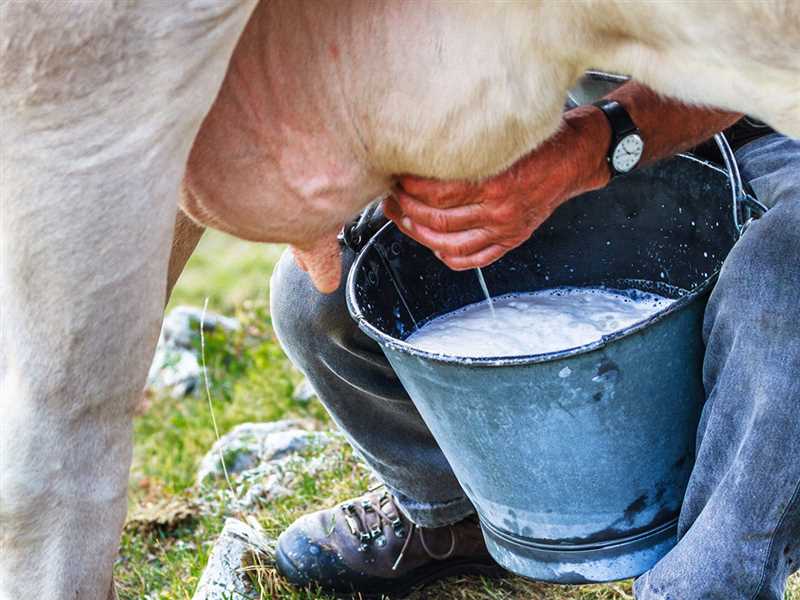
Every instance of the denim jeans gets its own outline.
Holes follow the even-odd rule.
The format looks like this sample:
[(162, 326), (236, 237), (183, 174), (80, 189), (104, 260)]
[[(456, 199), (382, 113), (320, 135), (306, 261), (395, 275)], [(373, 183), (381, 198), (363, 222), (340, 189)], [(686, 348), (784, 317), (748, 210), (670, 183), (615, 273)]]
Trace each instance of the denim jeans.
[[(770, 212), (752, 224), (726, 260), (706, 312), (704, 330), (707, 347), (703, 372), (707, 398), (698, 432), (697, 461), (689, 483), (679, 521), (679, 544), (635, 584), (636, 597), (641, 600), (776, 600), (782, 598), (788, 575), (797, 569), (800, 558), (800, 143), (775, 134), (753, 141), (736, 153), (743, 176)], [(343, 290), (327, 296), (317, 293), (287, 253), (279, 263), (272, 279), (272, 315), (276, 332), (290, 359), (305, 373), (340, 429), (397, 498), (400, 507), (418, 526), (435, 527), (459, 521), (474, 511), (435, 441), (378, 346), (357, 329), (347, 313)], [(346, 251), (342, 272), (348, 271), (354, 255)]]

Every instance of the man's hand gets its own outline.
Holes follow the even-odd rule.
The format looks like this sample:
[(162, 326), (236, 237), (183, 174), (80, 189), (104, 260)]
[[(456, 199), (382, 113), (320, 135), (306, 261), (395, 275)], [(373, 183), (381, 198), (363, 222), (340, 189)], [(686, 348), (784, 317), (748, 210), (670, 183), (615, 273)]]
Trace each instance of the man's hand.
[(582, 107), (566, 113), (564, 126), (553, 138), (500, 174), (479, 183), (437, 181), (406, 176), (401, 178), (394, 198), (385, 201), (384, 210), (403, 232), (436, 252), (437, 256), (452, 269), (461, 270), (486, 266), (521, 244), (545, 221), (560, 204), (581, 193), (602, 187), (607, 183), (610, 173), (605, 158), (610, 138), (610, 130), (603, 114), (593, 107)]

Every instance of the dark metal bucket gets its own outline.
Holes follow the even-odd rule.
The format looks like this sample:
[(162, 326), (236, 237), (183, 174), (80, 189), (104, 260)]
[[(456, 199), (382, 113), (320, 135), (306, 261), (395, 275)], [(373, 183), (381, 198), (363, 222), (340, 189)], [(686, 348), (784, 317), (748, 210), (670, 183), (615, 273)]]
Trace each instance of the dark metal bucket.
[(365, 247), (350, 271), (347, 290), (349, 311), (364, 332), (379, 343), (449, 461), (461, 485), (479, 513), (487, 544), (494, 558), (509, 571), (540, 580), (565, 583), (609, 581), (642, 574), (676, 543), (676, 521), (694, 459), (696, 427), (704, 400), (701, 372), (704, 348), (701, 335), (704, 306), (724, 258), (740, 235), (741, 207), (735, 205), (732, 219), (731, 197), (744, 198), (737, 176), (685, 154), (618, 179), (605, 189), (584, 195), (564, 204), (526, 243), (483, 271), (493, 296), (563, 286), (633, 287), (679, 298), (672, 306), (649, 319), (592, 344), (552, 354), (499, 358), (474, 358), (429, 354), (403, 342), (420, 323), (483, 298), (474, 272), (452, 272), (426, 249), (387, 224)]

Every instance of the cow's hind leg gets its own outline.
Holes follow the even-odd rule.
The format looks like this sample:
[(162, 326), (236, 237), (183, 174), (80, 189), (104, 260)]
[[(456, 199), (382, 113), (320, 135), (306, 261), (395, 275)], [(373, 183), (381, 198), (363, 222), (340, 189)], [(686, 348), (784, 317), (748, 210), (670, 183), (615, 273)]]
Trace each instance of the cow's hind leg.
[(125, 514), (133, 410), (142, 388), (160, 325), (179, 186), (192, 140), (218, 89), (234, 45), (252, 8), (252, 3), (193, 0), (185, 2), (99, 3), (7, 3), (0, 6), (0, 122), (3, 128), (0, 225), (0, 599), (104, 600), (110, 592), (112, 567)]
[(204, 227), (195, 223), (183, 210), (178, 209), (174, 227), (174, 231), (168, 265), (166, 301), (168, 301), (173, 289), (187, 262), (200, 240), (205, 231)]

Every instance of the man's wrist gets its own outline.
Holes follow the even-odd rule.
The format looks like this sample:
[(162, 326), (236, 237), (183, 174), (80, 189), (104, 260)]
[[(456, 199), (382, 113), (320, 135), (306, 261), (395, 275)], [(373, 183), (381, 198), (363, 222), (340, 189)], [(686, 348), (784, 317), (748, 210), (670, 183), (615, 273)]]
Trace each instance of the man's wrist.
[(611, 173), (607, 158), (608, 149), (611, 143), (611, 129), (608, 121), (599, 108), (589, 105), (574, 108), (564, 114), (565, 128), (568, 134), (565, 143), (572, 147), (564, 148), (573, 163), (576, 193), (582, 193), (602, 188), (606, 186), (610, 180)]

